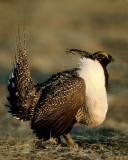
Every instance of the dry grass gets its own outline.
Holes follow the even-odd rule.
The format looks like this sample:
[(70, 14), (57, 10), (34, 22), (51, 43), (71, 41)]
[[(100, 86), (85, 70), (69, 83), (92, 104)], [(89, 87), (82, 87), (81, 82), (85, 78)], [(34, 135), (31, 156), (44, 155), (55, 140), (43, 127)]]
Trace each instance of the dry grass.
[(74, 148), (67, 145), (63, 139), (61, 145), (57, 145), (53, 144), (51, 141), (43, 142), (33, 138), (35, 137), (21, 138), (17, 138), (14, 136), (3, 137), (3, 138), (0, 142), (0, 148), (1, 152), (0, 156), (1, 160), (3, 158), (10, 159), (12, 156), (12, 159), (64, 159), (101, 159), (108, 159), (106, 158), (112, 159), (115, 157), (118, 159), (122, 157), (125, 159), (127, 158), (128, 146), (128, 137), (126, 140), (126, 138), (123, 134), (119, 133), (115, 133), (115, 130), (105, 129), (102, 128), (101, 132), (103, 132), (103, 134), (97, 134), (93, 135), (89, 133), (86, 133), (86, 134), (82, 136), (74, 135), (73, 137), (76, 143), (78, 143), (78, 148)]
[[(63, 0), (59, 1), (46, 0), (42, 1), (32, 1), (26, 0), (20, 1), (12, 0), (1, 1), (0, 2), (0, 68), (0, 104), (1, 102), (0, 111), (0, 159), (15, 160), (54, 159), (58, 159), (62, 160), (67, 159), (71, 159), (100, 160), (98, 159), (124, 160), (128, 159), (128, 108), (128, 58), (127, 59), (128, 51), (128, 1), (112, 0), (103, 1), (101, 0), (95, 1), (96, 0), (86, 1), (83, 0), (79, 1), (75, 0), (67, 1)], [(73, 148), (68, 146), (62, 138), (62, 145), (55, 145), (51, 142), (41, 142), (37, 140), (30, 129), (29, 122), (25, 123), (21, 123), (7, 114), (6, 109), (3, 105), (6, 101), (4, 96), (7, 92), (6, 86), (7, 78), (11, 71), (12, 59), (11, 53), (13, 49), (13, 42), (15, 38), (17, 28), (19, 23), (21, 26), (21, 30), (24, 23), (26, 27), (27, 45), (29, 61), (33, 80), (37, 82), (41, 82), (48, 78), (50, 74), (54, 73), (61, 70), (70, 68), (76, 65), (78, 57), (64, 54), (65, 48), (76, 48), (92, 52), (100, 50), (104, 50), (111, 54), (115, 58), (115, 62), (108, 65), (108, 70), (110, 75), (108, 96), (109, 110), (105, 122), (98, 127), (91, 128), (87, 128), (83, 126), (76, 126), (71, 133), (75, 141), (80, 146), (77, 148)]]

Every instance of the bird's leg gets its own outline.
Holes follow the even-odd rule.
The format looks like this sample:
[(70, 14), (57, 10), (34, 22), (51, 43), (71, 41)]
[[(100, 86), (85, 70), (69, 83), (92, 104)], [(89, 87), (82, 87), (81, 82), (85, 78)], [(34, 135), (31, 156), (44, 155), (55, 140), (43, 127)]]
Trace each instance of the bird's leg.
[(69, 145), (70, 145), (74, 147), (78, 147), (78, 146), (73, 140), (70, 135), (70, 133), (66, 133), (68, 134), (64, 134), (63, 136)]
[(55, 137), (57, 138), (52, 138), (52, 142), (55, 144), (60, 144), (61, 142), (61, 141), (60, 137)]

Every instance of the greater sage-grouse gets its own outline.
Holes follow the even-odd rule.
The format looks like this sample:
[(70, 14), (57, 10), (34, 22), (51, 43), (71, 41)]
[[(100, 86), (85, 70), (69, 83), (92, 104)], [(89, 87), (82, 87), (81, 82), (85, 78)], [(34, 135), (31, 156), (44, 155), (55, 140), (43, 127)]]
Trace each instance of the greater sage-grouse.
[(104, 121), (108, 107), (107, 98), (108, 73), (106, 67), (110, 62), (114, 61), (111, 55), (103, 51), (99, 51), (92, 54), (85, 51), (74, 49), (67, 49), (66, 53), (80, 54), (80, 58), (79, 67), (74, 68), (70, 70), (67, 70), (54, 74), (47, 80), (43, 83), (37, 83), (33, 82), (30, 75), (30, 71), (28, 65), (28, 61), (26, 47), (25, 31), (24, 34), (24, 44), (22, 48), (21, 38), (18, 31), (18, 37), (17, 50), (14, 57), (13, 68), (12, 74), (9, 77), (8, 84), (8, 88), (9, 94), (7, 98), (10, 104), (5, 106), (9, 107), (9, 112), (16, 118), (24, 121), (29, 120), (31, 121), (31, 128), (39, 139), (47, 140), (51, 138), (59, 139), (62, 134), (69, 144), (74, 145), (74, 142), (70, 136), (70, 132), (73, 127), (75, 123), (81, 123), (87, 126), (95, 126), (100, 124)]

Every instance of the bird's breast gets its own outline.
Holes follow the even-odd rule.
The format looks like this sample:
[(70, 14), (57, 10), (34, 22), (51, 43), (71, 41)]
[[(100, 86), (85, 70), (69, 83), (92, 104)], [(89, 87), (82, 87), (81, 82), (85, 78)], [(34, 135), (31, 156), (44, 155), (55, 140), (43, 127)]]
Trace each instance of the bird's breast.
[[(84, 59), (79, 63), (81, 63), (79, 72), (79, 76), (83, 78), (85, 82), (86, 86), (85, 94), (86, 96), (85, 106), (79, 110), (77, 116), (76, 116), (79, 122), (84, 124), (88, 126), (93, 126), (98, 125), (103, 122), (106, 116), (107, 109), (108, 107), (106, 90), (105, 85), (105, 76), (103, 68), (100, 63), (96, 60), (95, 61), (90, 59)], [(80, 118), (78, 115), (80, 115), (81, 114)]]

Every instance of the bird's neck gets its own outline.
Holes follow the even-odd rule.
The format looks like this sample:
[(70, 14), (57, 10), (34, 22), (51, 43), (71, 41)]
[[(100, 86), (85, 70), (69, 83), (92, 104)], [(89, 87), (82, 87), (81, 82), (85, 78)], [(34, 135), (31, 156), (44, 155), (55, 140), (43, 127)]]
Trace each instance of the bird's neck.
[[(86, 96), (85, 108), (83, 108), (83, 113), (86, 114), (82, 117), (86, 117), (85, 120), (84, 120), (86, 125), (91, 126), (100, 124), (105, 118), (108, 106), (107, 101), (106, 87), (106, 82), (105, 82), (107, 78), (105, 78), (106, 74), (103, 67), (102, 66), (97, 60), (93, 60), (88, 58), (85, 58), (80, 60), (80, 69), (78, 72), (80, 77), (81, 77), (84, 79), (86, 86), (85, 94)], [(89, 119), (89, 122), (86, 122), (87, 121), (86, 119)]]

